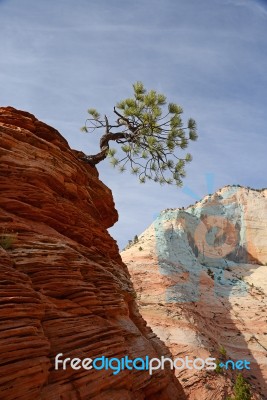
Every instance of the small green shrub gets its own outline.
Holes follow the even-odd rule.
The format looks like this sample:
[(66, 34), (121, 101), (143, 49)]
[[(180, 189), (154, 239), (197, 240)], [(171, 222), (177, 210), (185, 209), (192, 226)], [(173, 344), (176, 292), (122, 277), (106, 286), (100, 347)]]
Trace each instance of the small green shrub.
[(137, 235), (135, 235), (133, 241), (134, 244), (138, 243), (139, 240)]
[(227, 357), (226, 356), (227, 353), (225, 348), (223, 347), (225, 346), (220, 346), (219, 351), (219, 352), (223, 357)]
[(139, 239), (137, 235), (136, 234), (132, 240), (128, 240), (128, 243), (123, 250), (123, 251), (128, 249), (139, 242)]
[(227, 398), (229, 399), (227, 400), (251, 400), (252, 396), (250, 390), (250, 386), (246, 381), (242, 375), (243, 374), (239, 373), (236, 379), (234, 387), (234, 397)]
[(140, 245), (139, 250), (140, 251), (144, 250), (143, 249)]
[(0, 247), (1, 247), (5, 250), (11, 249), (12, 248), (14, 243), (16, 239), (16, 235), (13, 232), (9, 233), (8, 232), (4, 230), (0, 236)]
[(214, 371), (219, 374), (222, 373), (222, 367), (220, 365), (220, 361), (218, 360), (216, 360), (216, 367)]

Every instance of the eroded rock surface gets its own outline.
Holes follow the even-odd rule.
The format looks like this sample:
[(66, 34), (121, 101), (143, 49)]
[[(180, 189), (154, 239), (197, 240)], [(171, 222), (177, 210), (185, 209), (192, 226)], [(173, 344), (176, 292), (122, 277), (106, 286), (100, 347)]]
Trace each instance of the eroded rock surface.
[[(139, 308), (143, 317), (157, 334), (171, 350), (174, 358), (189, 356), (190, 360), (198, 357), (205, 358), (211, 356), (223, 363), (226, 359), (250, 361), (251, 370), (241, 370), (250, 383), (255, 399), (267, 399), (267, 298), (267, 189), (257, 190), (235, 186), (228, 186), (185, 209), (171, 209), (163, 211), (153, 224), (140, 236), (138, 242), (121, 253), (123, 261), (128, 265), (138, 297)], [(231, 394), (237, 371), (222, 371), (218, 373), (211, 371), (182, 369), (176, 372), (190, 400), (223, 400)]]
[(111, 191), (100, 181), (96, 170), (77, 159), (78, 152), (71, 150), (66, 141), (56, 130), (37, 120), (33, 115), (9, 107), (0, 109), (0, 159), (1, 163), (0, 180), (0, 272), (1, 299), (0, 314), (0, 400), (64, 400), (68, 399), (125, 400), (184, 399), (182, 387), (172, 373), (166, 370), (155, 371), (151, 377), (147, 371), (123, 371), (116, 375), (109, 371), (63, 369), (54, 371), (54, 356), (63, 352), (64, 357), (79, 358), (106, 356), (119, 358), (127, 355), (131, 358), (148, 356), (153, 357), (169, 354), (167, 349), (146, 324), (138, 312), (134, 298), (134, 293), (127, 269), (121, 260), (116, 243), (106, 230), (117, 221), (118, 216), (114, 206)]

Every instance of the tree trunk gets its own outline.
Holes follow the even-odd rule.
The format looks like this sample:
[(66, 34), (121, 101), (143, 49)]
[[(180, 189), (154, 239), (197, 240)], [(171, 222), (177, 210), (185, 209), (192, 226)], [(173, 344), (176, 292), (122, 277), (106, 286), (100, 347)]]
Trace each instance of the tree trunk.
[(94, 155), (88, 155), (90, 156), (85, 155), (80, 157), (80, 159), (84, 161), (93, 166), (94, 166), (105, 159), (107, 157), (109, 149), (109, 142), (112, 141), (116, 141), (122, 139), (126, 139), (129, 135), (122, 132), (114, 133), (114, 134), (109, 132), (103, 135), (100, 140), (100, 152)]

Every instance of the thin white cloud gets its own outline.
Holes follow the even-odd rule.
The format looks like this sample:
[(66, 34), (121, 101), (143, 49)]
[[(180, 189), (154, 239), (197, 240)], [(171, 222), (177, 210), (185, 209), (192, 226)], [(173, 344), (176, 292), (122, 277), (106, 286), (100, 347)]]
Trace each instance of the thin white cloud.
[(263, 5), (261, 1), (255, 0), (226, 0), (227, 3), (235, 6), (247, 8), (248, 10), (258, 14), (259, 16), (263, 17), (267, 17), (267, 9), (265, 5)]

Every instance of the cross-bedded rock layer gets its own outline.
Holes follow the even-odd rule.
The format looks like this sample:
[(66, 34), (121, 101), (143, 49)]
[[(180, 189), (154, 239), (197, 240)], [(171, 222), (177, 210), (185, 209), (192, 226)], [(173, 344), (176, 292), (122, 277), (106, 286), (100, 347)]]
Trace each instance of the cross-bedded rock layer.
[(70, 149), (66, 141), (56, 130), (37, 120), (33, 115), (8, 107), (0, 109), (0, 159), (1, 163), (0, 180), (0, 272), (0, 399), (5, 400), (59, 400), (75, 399), (116, 400), (171, 400), (184, 398), (181, 386), (172, 373), (166, 370), (158, 370), (151, 376), (145, 371), (123, 371), (116, 375), (110, 370), (74, 370), (69, 367), (65, 370), (54, 370), (54, 358), (57, 353), (63, 353), (64, 357), (79, 358), (106, 356), (119, 358), (127, 355), (131, 358), (148, 356), (157, 357), (168, 354), (168, 350), (145, 323), (138, 311), (134, 298), (134, 293), (127, 268), (121, 260), (116, 243), (106, 230), (117, 221), (118, 216), (114, 206), (111, 191), (100, 181), (96, 170), (78, 159), (79, 152)]

